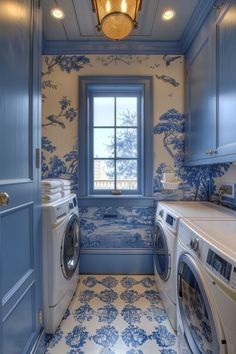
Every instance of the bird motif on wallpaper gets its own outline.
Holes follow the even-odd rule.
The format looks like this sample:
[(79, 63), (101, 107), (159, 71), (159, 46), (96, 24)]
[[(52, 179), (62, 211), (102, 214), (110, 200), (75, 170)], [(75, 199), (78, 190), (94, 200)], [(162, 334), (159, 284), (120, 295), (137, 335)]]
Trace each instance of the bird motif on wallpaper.
[(163, 58), (164, 62), (165, 60), (166, 66), (168, 66), (174, 61), (182, 57), (181, 56), (181, 55), (176, 56), (164, 55)]
[(162, 75), (160, 76), (156, 74), (157, 75), (155, 75), (157, 79), (161, 80), (166, 83), (168, 83), (175, 87), (178, 87), (180, 85), (179, 82), (178, 82), (173, 78), (169, 76), (166, 75)]

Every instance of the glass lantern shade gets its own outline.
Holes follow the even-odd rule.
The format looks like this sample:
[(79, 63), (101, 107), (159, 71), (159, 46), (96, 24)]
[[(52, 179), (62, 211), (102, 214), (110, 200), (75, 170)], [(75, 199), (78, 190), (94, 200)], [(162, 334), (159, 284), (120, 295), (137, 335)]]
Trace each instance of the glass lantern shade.
[(93, 0), (93, 8), (96, 13), (98, 21), (98, 25), (97, 26), (98, 30), (102, 30), (103, 34), (108, 38), (114, 40), (119, 40), (124, 38), (128, 36), (134, 27), (137, 28), (136, 16), (141, 7), (141, 0)]

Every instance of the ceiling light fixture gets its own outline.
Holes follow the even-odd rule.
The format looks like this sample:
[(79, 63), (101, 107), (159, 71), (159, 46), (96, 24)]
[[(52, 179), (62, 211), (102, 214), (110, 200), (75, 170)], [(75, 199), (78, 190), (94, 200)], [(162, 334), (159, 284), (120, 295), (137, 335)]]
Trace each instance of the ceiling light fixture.
[(65, 16), (63, 11), (59, 8), (52, 8), (50, 12), (51, 16), (57, 19), (63, 19)]
[(93, 10), (96, 14), (98, 23), (97, 26), (98, 31), (102, 31), (105, 36), (110, 39), (115, 40), (120, 40), (128, 36), (131, 32), (133, 28), (137, 28), (138, 24), (136, 20), (138, 11), (141, 11), (142, 0), (92, 0), (92, 6)]
[(170, 9), (168, 9), (164, 11), (162, 15), (162, 17), (161, 15), (163, 21), (167, 21), (171, 20), (175, 17), (175, 13), (176, 14), (174, 10)]

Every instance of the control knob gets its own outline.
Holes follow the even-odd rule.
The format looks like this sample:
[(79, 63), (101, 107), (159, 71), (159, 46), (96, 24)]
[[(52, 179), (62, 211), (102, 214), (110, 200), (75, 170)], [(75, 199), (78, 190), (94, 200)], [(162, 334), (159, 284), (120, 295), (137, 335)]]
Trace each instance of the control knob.
[(191, 239), (190, 244), (190, 248), (195, 251), (195, 252), (199, 250), (199, 241), (198, 237), (193, 238), (195, 239)]

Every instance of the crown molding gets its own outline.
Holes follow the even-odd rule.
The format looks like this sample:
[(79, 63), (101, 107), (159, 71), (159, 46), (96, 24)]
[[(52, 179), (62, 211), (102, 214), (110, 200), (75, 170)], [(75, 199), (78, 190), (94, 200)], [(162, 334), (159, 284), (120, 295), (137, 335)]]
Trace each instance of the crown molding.
[(131, 40), (123, 41), (91, 40), (85, 41), (43, 41), (43, 54), (51, 55), (68, 54), (182, 54), (182, 47), (180, 41), (165, 41)]
[(199, 0), (198, 4), (189, 21), (180, 39), (180, 41), (182, 45), (182, 54), (185, 54), (192, 42), (196, 35), (199, 31), (207, 17), (215, 2), (215, 0)]

